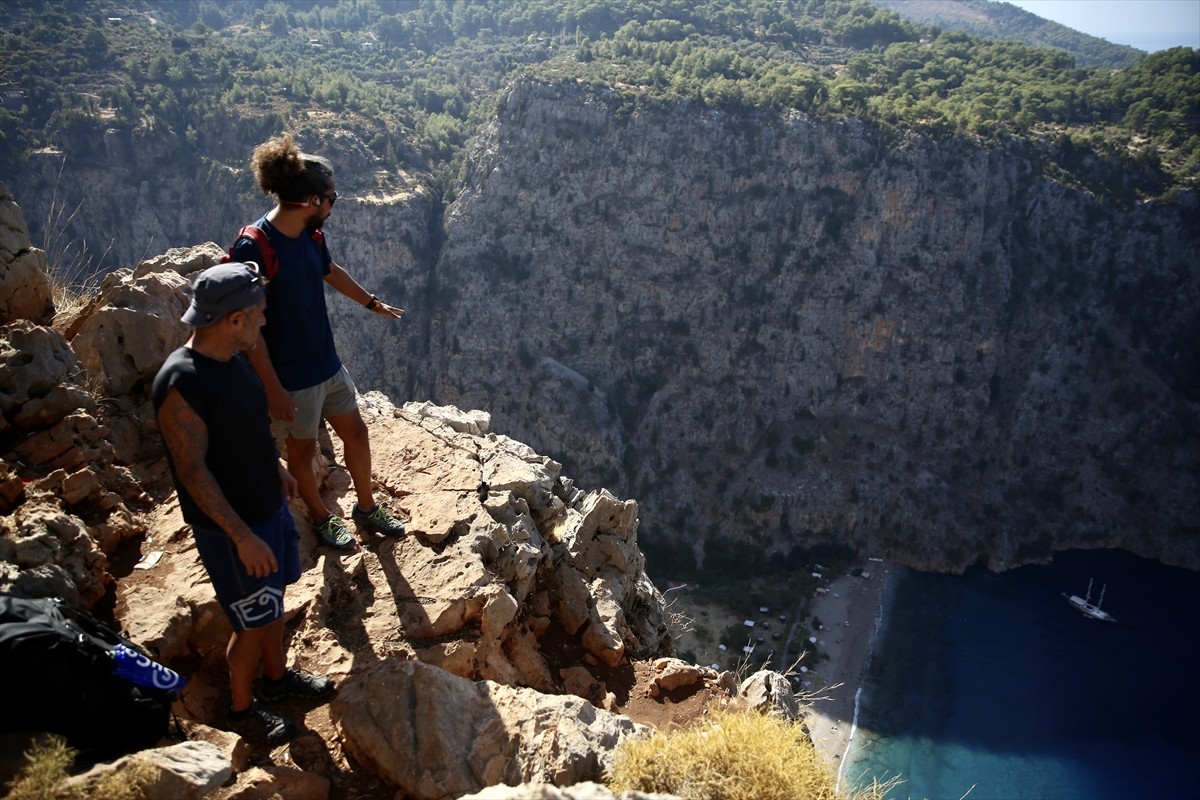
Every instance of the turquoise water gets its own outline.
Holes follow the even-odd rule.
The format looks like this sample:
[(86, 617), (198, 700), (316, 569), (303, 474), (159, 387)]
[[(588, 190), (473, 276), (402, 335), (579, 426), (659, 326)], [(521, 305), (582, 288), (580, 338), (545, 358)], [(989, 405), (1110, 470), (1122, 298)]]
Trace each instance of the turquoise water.
[[(853, 785), (900, 775), (904, 780), (888, 797), (939, 800), (1086, 800), (1200, 797), (1200, 680), (1200, 574), (1151, 562), (1119, 550), (1061, 553), (1051, 565), (1024, 567), (997, 576), (979, 568), (959, 577), (902, 571), (862, 689), (858, 726), (842, 778)], [(1095, 579), (1092, 602), (1107, 583), (1103, 607), (1119, 620), (1112, 624), (1089, 619), (1070, 607), (1061, 593), (1085, 595), (1090, 577)]]

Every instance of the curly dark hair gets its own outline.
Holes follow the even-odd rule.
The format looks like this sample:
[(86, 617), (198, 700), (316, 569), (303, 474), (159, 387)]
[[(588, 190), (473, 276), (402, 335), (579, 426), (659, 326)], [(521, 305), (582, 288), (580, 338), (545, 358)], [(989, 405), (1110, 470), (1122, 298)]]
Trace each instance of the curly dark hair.
[(256, 146), (253, 152), (251, 167), (262, 193), (274, 195), (281, 201), (300, 203), (313, 194), (319, 194), (330, 188), (334, 175), (331, 163), (323, 157), (302, 153), (289, 132)]

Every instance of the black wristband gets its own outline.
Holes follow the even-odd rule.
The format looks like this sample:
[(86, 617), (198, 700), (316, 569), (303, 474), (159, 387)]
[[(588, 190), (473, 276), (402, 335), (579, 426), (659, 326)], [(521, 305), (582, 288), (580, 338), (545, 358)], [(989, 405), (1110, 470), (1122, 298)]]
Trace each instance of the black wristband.
[(381, 302), (378, 297), (372, 294), (370, 300), (364, 307), (368, 310), (374, 310), (374, 308), (381, 304)]

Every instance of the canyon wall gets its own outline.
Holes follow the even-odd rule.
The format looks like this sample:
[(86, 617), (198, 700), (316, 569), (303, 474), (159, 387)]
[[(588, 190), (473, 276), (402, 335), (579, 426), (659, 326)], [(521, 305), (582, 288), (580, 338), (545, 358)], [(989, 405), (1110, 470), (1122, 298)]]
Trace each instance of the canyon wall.
[[(362, 390), (380, 389), (393, 398), (488, 409), (497, 429), (566, 464), (572, 475), (641, 502), (643, 546), (656, 576), (702, 568), (746, 570), (798, 563), (827, 548), (895, 559), (920, 568), (960, 570), (980, 560), (996, 570), (1046, 558), (1059, 548), (1120, 547), (1167, 562), (1200, 569), (1200, 336), (1200, 205), (1192, 192), (1127, 207), (1045, 178), (1036, 151), (884, 131), (857, 120), (817, 121), (801, 115), (719, 111), (684, 105), (643, 108), (608, 88), (527, 82), (514, 85), (472, 145), (465, 182), (449, 205), (391, 165), (378, 164), (354, 137), (311, 131), (302, 144), (335, 160), (343, 195), (327, 228), (333, 255), (374, 292), (408, 310), (399, 324), (370, 316), (339, 296), (331, 301), (340, 350)], [(140, 248), (219, 242), (268, 207), (242, 164), (170, 156), (179, 143), (66, 162), (72, 185), (87, 187), (73, 227), (114, 237), (121, 266), (132, 266)], [(60, 156), (42, 153), (12, 189), (26, 207), (47, 209)], [(127, 164), (147, 159), (133, 181)]]
[(1195, 195), (1122, 209), (1044, 178), (1027, 153), (881, 131), (857, 121), (816, 122), (799, 115), (728, 113), (684, 106), (633, 111), (609, 89), (526, 83), (509, 92), (495, 122), (475, 146), (468, 186), (448, 213), (437, 278), (450, 291), (429, 307), (431, 354), (416, 391), (462, 406), (489, 408), (499, 427), (570, 463), (577, 472), (642, 500), (646, 548), (664, 569), (688, 561), (720, 568), (749, 541), (767, 564), (817, 545), (846, 547), (921, 567), (960, 570), (980, 559), (995, 569), (1041, 559), (1064, 547), (1121, 547), (1172, 563), (1200, 567), (1197, 539), (1200, 408), (1197, 403), (1198, 245), (1200, 222)]

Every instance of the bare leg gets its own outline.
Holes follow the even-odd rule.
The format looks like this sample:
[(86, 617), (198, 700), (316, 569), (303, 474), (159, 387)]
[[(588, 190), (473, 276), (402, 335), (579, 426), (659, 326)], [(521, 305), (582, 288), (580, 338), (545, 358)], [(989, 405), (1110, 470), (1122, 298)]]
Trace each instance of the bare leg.
[(288, 470), (297, 481), (299, 494), (308, 509), (313, 524), (323, 521), (330, 513), (321, 497), (313, 465), (316, 449), (316, 439), (298, 439), (288, 436), (286, 440)]
[(343, 443), (346, 468), (350, 474), (356, 492), (358, 507), (364, 511), (369, 511), (374, 507), (375, 503), (372, 487), (370, 442), (367, 428), (358, 409), (344, 414), (327, 417), (327, 421)]
[(283, 649), (283, 617), (263, 627), (233, 632), (227, 647), (227, 661), (230, 672), (231, 694), (231, 708), (235, 711), (243, 711), (253, 703), (253, 680), (261, 662), (265, 676), (272, 679), (282, 677), (286, 668), (286, 659)]

